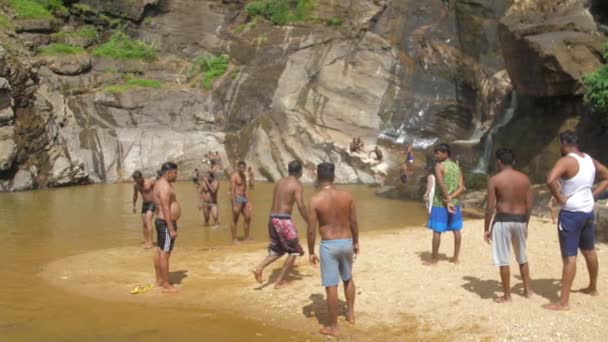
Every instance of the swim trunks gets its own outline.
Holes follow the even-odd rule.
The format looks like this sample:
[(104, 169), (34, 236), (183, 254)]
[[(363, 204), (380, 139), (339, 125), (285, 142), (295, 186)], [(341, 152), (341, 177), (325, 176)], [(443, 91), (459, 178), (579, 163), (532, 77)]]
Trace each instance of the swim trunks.
[(270, 243), (268, 247), (269, 255), (274, 256), (281, 256), (286, 253), (290, 255), (296, 255), (303, 256), (304, 252), (299, 242), (296, 228), (290, 216), (285, 214), (272, 214), (269, 219), (268, 228)]
[(199, 179), (197, 177), (193, 177), (192, 179), (193, 183), (198, 184), (199, 183)]
[[(174, 246), (175, 238), (170, 238), (169, 230), (166, 221), (158, 218), (155, 218), (155, 226), (157, 233), (157, 247), (162, 251), (167, 253), (172, 251)], [(176, 231), (177, 231), (177, 225), (175, 221), (172, 222)]]
[(142, 204), (142, 208), (141, 213), (144, 214), (148, 212), (155, 212), (155, 204), (152, 202), (145, 202)]
[(213, 208), (211, 207), (217, 206), (217, 202), (209, 201), (202, 201), (202, 205), (207, 207), (209, 208)]
[(247, 203), (248, 201), (247, 197), (237, 195), (235, 198), (235, 202), (238, 204), (243, 205)]
[(337, 286), (341, 278), (344, 282), (349, 281), (352, 277), (352, 267), (354, 251), (352, 239), (338, 239), (336, 240), (322, 240), (320, 244), (319, 251), (321, 265), (322, 285), (325, 287)]
[(501, 213), (497, 213), (494, 218), (492, 229), (492, 248), (493, 262), (495, 266), (509, 266), (510, 262), (510, 244), (512, 244), (517, 262), (521, 265), (527, 263), (526, 248), (526, 234), (528, 217), (524, 215)]
[(461, 211), (461, 207), (459, 205), (455, 206), (456, 210), (455, 213), (449, 213), (446, 207), (438, 207), (433, 205), (429, 216), (428, 227), (429, 228), (436, 232), (442, 233), (448, 231), (460, 231), (463, 227), (463, 223)]
[(407, 155), (406, 162), (411, 164), (412, 163), (414, 162), (414, 157), (413, 153), (409, 152)]
[(576, 212), (561, 210), (559, 214), (558, 223), (558, 232), (562, 257), (576, 256), (579, 248), (582, 250), (593, 250), (595, 243), (595, 233), (594, 216), (593, 212), (586, 213), (584, 212)]

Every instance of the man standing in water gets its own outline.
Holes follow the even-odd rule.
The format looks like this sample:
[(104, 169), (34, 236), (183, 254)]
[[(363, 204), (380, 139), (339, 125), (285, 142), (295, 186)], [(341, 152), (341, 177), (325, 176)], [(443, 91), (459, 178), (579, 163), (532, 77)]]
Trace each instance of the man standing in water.
[[(500, 274), (503, 287), (504, 295), (494, 300), (498, 303), (511, 302), (510, 283), (510, 244), (512, 243), (517, 262), (518, 261), (524, 289), (524, 296), (528, 298), (532, 293), (530, 285), (529, 269), (526, 252), (526, 242), (528, 234), (528, 225), (532, 204), (532, 194), (529, 180), (526, 175), (514, 169), (514, 153), (509, 149), (500, 148), (496, 152), (497, 163), (500, 172), (489, 180), (487, 191), (487, 203), (485, 215), (484, 238), (487, 243), (492, 243), (493, 263), (500, 268)], [(496, 209), (496, 214), (492, 220)]]
[(175, 181), (177, 177), (177, 165), (172, 162), (166, 162), (162, 166), (159, 172), (160, 178), (155, 184), (153, 192), (153, 198), (157, 210), (155, 224), (158, 238), (157, 247), (158, 247), (154, 262), (156, 277), (156, 284), (163, 288), (163, 292), (176, 292), (177, 290), (169, 281), (169, 260), (177, 234), (177, 221), (181, 215), (181, 208), (177, 201), (175, 192), (172, 185)]
[(140, 193), (142, 198), (142, 208), (141, 213), (143, 226), (144, 244), (144, 248), (147, 249), (153, 248), (152, 218), (154, 214), (155, 210), (152, 193), (155, 182), (153, 179), (145, 179), (140, 171), (137, 170), (133, 172), (132, 177), (134, 181), (133, 194), (133, 203), (132, 210), (135, 215), (136, 211), (136, 204), (138, 197), (138, 193)]
[(208, 227), (210, 216), (213, 218), (214, 224), (217, 227), (219, 224), (219, 215), (218, 202), (219, 182), (216, 180), (213, 172), (209, 172), (203, 179), (200, 185), (200, 192), (201, 208), (203, 212), (204, 220), (204, 225)]
[(355, 324), (354, 304), (355, 300), (355, 286), (352, 276), (352, 262), (359, 252), (358, 235), (358, 227), (355, 204), (351, 192), (335, 189), (333, 184), (335, 168), (333, 164), (325, 162), (318, 165), (317, 170), (317, 178), (320, 189), (310, 200), (308, 216), (308, 245), (310, 262), (315, 266), (319, 260), (314, 251), (317, 225), (321, 236), (320, 253), (322, 283), (326, 290), (329, 316), (329, 325), (320, 330), (320, 334), (337, 336), (339, 332), (337, 321), (338, 309), (337, 288), (341, 277), (344, 284), (347, 304), (346, 321)]
[(451, 158), (451, 151), (449, 145), (445, 144), (439, 144), (434, 149), (434, 153), (437, 163), (435, 167), (436, 190), (429, 219), (428, 226), (433, 231), (432, 248), (432, 255), (430, 261), (425, 262), (426, 265), (435, 265), (438, 260), (438, 254), (441, 238), (441, 234), (447, 231), (452, 231), (454, 235), (454, 254), (451, 261), (458, 264), (461, 241), (461, 236), (460, 231), (463, 226), (462, 217), (458, 199), (464, 188), (464, 183), (462, 173), (459, 167)]
[(245, 233), (244, 240), (251, 240), (250, 235), (250, 231), (251, 213), (252, 209), (248, 198), (246, 170), (246, 163), (239, 160), (237, 170), (230, 176), (230, 189), (232, 200), (232, 216), (231, 232), (232, 242), (235, 244), (239, 243), (237, 236), (237, 226), (240, 214), (242, 214), (244, 218), (244, 229)]
[[(577, 134), (573, 131), (569, 130), (559, 134), (561, 152), (563, 157), (559, 159), (549, 174), (547, 184), (553, 196), (562, 207), (559, 213), (558, 222), (558, 233), (563, 264), (562, 284), (559, 302), (543, 305), (544, 308), (552, 310), (569, 310), (569, 297), (576, 270), (576, 261), (579, 248), (585, 259), (589, 275), (589, 287), (580, 290), (580, 292), (594, 296), (598, 295), (597, 287), (598, 267), (598, 261), (594, 246), (595, 231), (594, 222), (594, 199), (608, 187), (608, 171), (605, 166), (579, 150)], [(593, 192), (592, 187), (597, 174), (602, 181)], [(561, 191), (558, 186), (557, 182), (561, 182)]]
[(299, 179), (302, 175), (302, 165), (300, 161), (295, 160), (288, 163), (288, 170), (289, 176), (278, 181), (275, 186), (273, 192), (273, 200), (268, 227), (270, 242), (268, 249), (269, 254), (259, 265), (254, 271), (254, 275), (257, 282), (262, 283), (262, 273), (264, 269), (287, 252), (288, 256), (282, 269), (275, 283), (274, 287), (278, 289), (283, 287), (287, 284), (284, 278), (294, 264), (296, 256), (302, 256), (304, 252), (299, 242), (297, 230), (291, 218), (291, 215), (294, 203), (296, 203), (301, 216), (308, 224), (308, 218), (303, 199), (303, 187)]

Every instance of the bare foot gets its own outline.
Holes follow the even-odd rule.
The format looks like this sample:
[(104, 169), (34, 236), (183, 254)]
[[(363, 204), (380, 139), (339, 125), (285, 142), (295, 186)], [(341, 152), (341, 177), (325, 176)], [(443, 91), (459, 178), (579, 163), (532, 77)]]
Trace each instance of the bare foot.
[(162, 292), (165, 293), (174, 293), (178, 292), (177, 288), (171, 285), (170, 285), (166, 287), (163, 287)]
[(549, 310), (558, 311), (566, 311), (570, 309), (568, 305), (563, 305), (559, 303), (550, 303), (552, 304), (548, 304), (542, 305), (542, 307)]
[(154, 247), (152, 243), (147, 243), (145, 244), (144, 244), (143, 248), (146, 249), (150, 249)]
[(262, 278), (262, 274), (261, 270), (259, 273), (257, 270), (252, 270), (252, 272), (254, 275), (256, 281), (261, 284), (263, 282)]
[(597, 289), (593, 289), (589, 287), (585, 288), (583, 288), (578, 291), (579, 292), (593, 296), (599, 296), (599, 291), (598, 293)]
[(288, 283), (286, 281), (282, 281), (277, 283), (275, 283), (274, 288), (275, 289), (280, 289), (284, 288), (288, 286)]
[(460, 262), (458, 258), (455, 258), (453, 257), (449, 259), (449, 262), (455, 264), (459, 264), (459, 262)]
[(346, 314), (346, 321), (354, 325), (355, 323), (355, 316), (353, 311), (348, 310)]
[(534, 294), (534, 292), (530, 289), (526, 289), (528, 290), (524, 290), (523, 295), (526, 298), (531, 298)]
[(321, 329), (320, 329), (319, 333), (324, 335), (337, 336), (341, 333), (337, 327), (331, 328), (333, 327), (325, 327)]
[(423, 265), (428, 266), (436, 266), (438, 262), (438, 260), (428, 260), (423, 262)]
[(241, 243), (239, 240), (235, 239), (233, 239), (232, 242), (234, 245), (237, 245)]
[(496, 298), (494, 300), (495, 303), (503, 304), (501, 303), (509, 303), (511, 302), (511, 298), (509, 297), (504, 296)]

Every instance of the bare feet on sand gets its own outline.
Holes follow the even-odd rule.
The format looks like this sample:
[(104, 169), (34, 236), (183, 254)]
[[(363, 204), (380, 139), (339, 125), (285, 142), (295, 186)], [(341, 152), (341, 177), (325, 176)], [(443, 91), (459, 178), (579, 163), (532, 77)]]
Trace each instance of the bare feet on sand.
[(350, 311), (347, 311), (346, 316), (346, 321), (354, 325), (355, 323), (355, 317), (354, 312)]
[(590, 295), (591, 296), (599, 296), (599, 292), (595, 289), (588, 287), (587, 288), (583, 288), (577, 291), (579, 292)]
[(324, 327), (320, 329), (319, 333), (324, 335), (337, 336), (341, 333), (337, 327)]
[(428, 266), (436, 266), (438, 262), (438, 260), (428, 260), (423, 262), (423, 265)]
[(145, 243), (143, 246), (144, 249), (150, 249), (154, 247), (152, 243)]
[(500, 296), (502, 297), (495, 298), (494, 301), (496, 303), (502, 304), (503, 303), (511, 303), (511, 299), (510, 297)]
[(566, 311), (570, 309), (568, 305), (563, 305), (559, 303), (552, 303), (550, 304), (546, 304), (542, 306), (544, 308), (549, 310), (558, 311)]
[(262, 272), (258, 272), (258, 270), (252, 270), (251, 272), (253, 273), (256, 281), (261, 284), (263, 282), (262, 277)]
[(534, 294), (534, 292), (530, 289), (526, 289), (528, 290), (524, 290), (523, 295), (526, 298), (531, 298)]
[(458, 258), (455, 258), (453, 257), (449, 259), (449, 262), (455, 264), (459, 264), (460, 262)]
[(280, 281), (282, 282), (275, 283), (274, 288), (275, 289), (280, 289), (284, 288), (288, 286), (288, 282), (284, 281)]
[(241, 243), (239, 240), (235, 239), (231, 241), (233, 242), (232, 243), (236, 245)]
[(170, 285), (166, 287), (163, 287), (162, 292), (165, 293), (174, 293), (178, 292), (177, 288), (172, 285)]

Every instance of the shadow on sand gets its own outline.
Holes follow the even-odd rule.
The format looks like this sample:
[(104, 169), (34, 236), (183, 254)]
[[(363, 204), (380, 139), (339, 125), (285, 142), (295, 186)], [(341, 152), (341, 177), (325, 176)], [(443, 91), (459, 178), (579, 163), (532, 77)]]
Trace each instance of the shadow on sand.
[[(300, 273), (299, 268), (298, 270), (298, 265), (294, 265), (291, 269), (286, 275), (284, 279), (286, 281), (289, 283), (296, 280), (301, 280), (305, 277), (310, 277), (313, 275), (307, 275)], [(266, 282), (258, 287), (254, 288), (256, 290), (261, 290), (275, 283), (283, 267), (274, 269), (269, 277)]]
[[(466, 276), (462, 278), (467, 282), (461, 286), (466, 290), (478, 294), (483, 299), (492, 299), (502, 295), (502, 285), (500, 281), (496, 280), (483, 280), (476, 277)], [(558, 291), (559, 293), (561, 281), (557, 279), (531, 279), (531, 286), (532, 290), (535, 294), (545, 298), (552, 302), (559, 300)], [(518, 279), (519, 283), (511, 287), (512, 294), (523, 295), (523, 284), (520, 276), (516, 276), (516, 279)]]
[[(423, 251), (425, 252), (418, 252), (416, 253), (422, 262), (430, 262), (432, 259), (432, 253), (428, 251)], [(438, 261), (447, 261), (451, 260), (447, 257), (447, 255), (443, 253), (439, 253), (438, 256)]]
[[(302, 313), (307, 317), (312, 317), (314, 316), (321, 325), (326, 325), (329, 323), (328, 318), (327, 303), (322, 294), (317, 293), (309, 296), (311, 303), (306, 305), (302, 308)], [(338, 298), (338, 315), (346, 316), (346, 302)]]
[(169, 272), (169, 282), (172, 284), (177, 284), (181, 285), (182, 280), (188, 277), (187, 273), (189, 272), (186, 270), (179, 270), (177, 271)]

